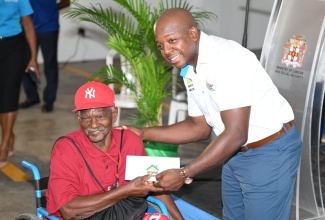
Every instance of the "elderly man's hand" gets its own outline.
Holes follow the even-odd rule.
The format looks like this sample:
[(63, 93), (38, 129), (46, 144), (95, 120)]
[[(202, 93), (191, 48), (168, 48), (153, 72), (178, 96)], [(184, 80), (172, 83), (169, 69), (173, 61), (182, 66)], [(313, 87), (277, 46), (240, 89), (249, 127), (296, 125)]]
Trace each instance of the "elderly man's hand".
[(157, 182), (154, 183), (154, 187), (155, 186), (159, 188), (163, 188), (166, 191), (178, 191), (183, 184), (184, 184), (184, 180), (182, 176), (181, 177), (180, 169), (168, 169), (170, 170), (166, 170), (160, 173), (156, 176)]
[(124, 185), (125, 189), (123, 190), (127, 190), (128, 197), (129, 196), (144, 197), (148, 195), (151, 192), (160, 192), (164, 191), (163, 189), (155, 186), (149, 182), (147, 181), (151, 178), (151, 174), (149, 174), (144, 176), (138, 177), (129, 182), (128, 184)]

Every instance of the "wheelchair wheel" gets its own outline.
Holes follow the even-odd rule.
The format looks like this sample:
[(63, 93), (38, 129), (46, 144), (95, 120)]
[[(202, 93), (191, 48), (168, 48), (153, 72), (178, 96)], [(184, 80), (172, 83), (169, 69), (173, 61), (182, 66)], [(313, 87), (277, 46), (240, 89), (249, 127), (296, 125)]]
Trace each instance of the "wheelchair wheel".
[(22, 214), (15, 218), (15, 220), (41, 220), (34, 214), (29, 213), (25, 213), (23, 214)]

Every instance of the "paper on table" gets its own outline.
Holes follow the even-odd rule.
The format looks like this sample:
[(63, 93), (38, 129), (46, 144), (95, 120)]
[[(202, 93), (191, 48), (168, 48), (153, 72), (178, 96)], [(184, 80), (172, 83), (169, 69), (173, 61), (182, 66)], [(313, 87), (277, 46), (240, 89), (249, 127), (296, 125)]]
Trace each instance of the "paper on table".
[(180, 158), (176, 157), (165, 157), (143, 156), (132, 156), (128, 155), (126, 159), (126, 168), (125, 179), (127, 180), (131, 180), (139, 176), (143, 176), (147, 174), (148, 172), (152, 172), (153, 176), (148, 180), (150, 181), (156, 181), (155, 175), (165, 170), (173, 168), (180, 168)]

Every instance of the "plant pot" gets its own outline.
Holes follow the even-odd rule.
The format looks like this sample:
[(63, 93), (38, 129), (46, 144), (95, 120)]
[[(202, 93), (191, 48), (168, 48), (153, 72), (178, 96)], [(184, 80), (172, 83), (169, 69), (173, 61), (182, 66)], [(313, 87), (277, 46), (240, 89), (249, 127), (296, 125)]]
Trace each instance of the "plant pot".
[(145, 150), (148, 156), (152, 156), (167, 157), (177, 157), (178, 145), (174, 144), (163, 143), (157, 142), (150, 142), (144, 141), (144, 144)]

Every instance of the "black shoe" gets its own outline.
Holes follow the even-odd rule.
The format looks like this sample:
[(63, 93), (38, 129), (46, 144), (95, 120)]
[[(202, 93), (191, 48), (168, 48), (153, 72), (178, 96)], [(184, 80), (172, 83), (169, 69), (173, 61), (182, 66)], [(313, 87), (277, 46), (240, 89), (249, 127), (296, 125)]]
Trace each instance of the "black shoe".
[(48, 113), (53, 111), (53, 103), (45, 103), (42, 107), (42, 112)]
[(19, 108), (21, 109), (25, 109), (37, 104), (41, 102), (39, 101), (35, 101), (27, 100), (19, 104)]

